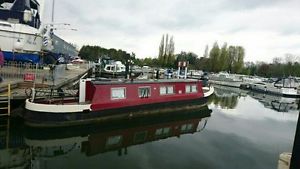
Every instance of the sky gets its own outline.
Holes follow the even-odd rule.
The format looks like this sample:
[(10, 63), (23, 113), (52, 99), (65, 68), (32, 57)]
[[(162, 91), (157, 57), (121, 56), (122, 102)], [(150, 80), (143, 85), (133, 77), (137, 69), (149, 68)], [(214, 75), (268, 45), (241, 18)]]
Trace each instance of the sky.
[[(300, 55), (300, 0), (213, 0), (211, 1), (197, 0), (106, 0), (56, 0), (54, 11), (54, 23), (67, 23), (72, 26), (57, 26), (61, 29), (55, 32), (66, 41), (77, 44), (80, 48), (83, 45), (99, 45), (100, 47), (122, 49), (130, 53), (134, 52), (138, 58), (153, 57), (157, 57), (160, 43), (163, 34), (168, 34), (174, 37), (175, 47), (175, 53), (180, 53), (181, 51), (192, 52), (199, 56), (203, 56), (206, 44), (211, 48), (216, 41), (221, 47), (225, 41), (229, 45), (237, 45), (245, 47), (245, 61), (261, 61), (272, 62), (274, 57), (283, 57), (287, 54)], [(52, 0), (45, 0), (44, 23), (49, 23), (51, 19)], [(77, 29), (77, 31), (68, 30), (71, 29)]]

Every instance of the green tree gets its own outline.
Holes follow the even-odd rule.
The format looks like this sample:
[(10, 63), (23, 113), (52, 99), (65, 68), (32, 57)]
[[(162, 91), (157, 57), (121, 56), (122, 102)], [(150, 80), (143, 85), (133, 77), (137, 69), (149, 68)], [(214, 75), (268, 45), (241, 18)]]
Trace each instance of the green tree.
[(234, 65), (233, 67), (236, 57), (236, 51), (234, 46), (229, 46), (228, 50), (228, 54), (227, 65), (228, 66), (227, 71), (229, 72), (233, 72), (233, 69)]
[(227, 72), (228, 68), (228, 63), (227, 65), (228, 56), (227, 43), (224, 43), (221, 49), (220, 57), (219, 59), (220, 67), (220, 71), (224, 71), (226, 70)]
[(205, 50), (203, 56), (204, 58), (208, 58), (209, 56), (208, 51), (209, 53), (209, 49), (208, 45), (206, 45)]
[(174, 53), (175, 49), (175, 45), (174, 40), (172, 35), (169, 39), (169, 35), (167, 34), (165, 35), (163, 35), (161, 41), (159, 48), (159, 56), (158, 54), (159, 65), (163, 67), (169, 67), (173, 65), (175, 60), (175, 56)]
[(219, 59), (220, 53), (220, 49), (217, 42), (215, 42), (212, 49), (211, 50), (209, 54), (210, 62), (210, 71), (214, 72), (218, 72), (220, 69)]
[(163, 34), (159, 48), (159, 52), (158, 59), (160, 63), (163, 63), (164, 61), (163, 56), (164, 58), (164, 47), (165, 41), (164, 40), (164, 36)]
[(235, 49), (234, 66), (234, 73), (241, 73), (243, 68), (244, 62), (244, 58), (245, 52), (243, 47), (239, 46), (238, 46), (233, 49)]
[(117, 50), (113, 48), (109, 49), (103, 48), (99, 46), (93, 46), (85, 45), (87, 46), (82, 46), (82, 47), (79, 52), (79, 57), (80, 55), (82, 59), (85, 59), (91, 61), (99, 61), (97, 60), (101, 57), (109, 57), (112, 59), (120, 61), (124, 63), (129, 59), (130, 59), (130, 54), (125, 51), (118, 49), (120, 50)]

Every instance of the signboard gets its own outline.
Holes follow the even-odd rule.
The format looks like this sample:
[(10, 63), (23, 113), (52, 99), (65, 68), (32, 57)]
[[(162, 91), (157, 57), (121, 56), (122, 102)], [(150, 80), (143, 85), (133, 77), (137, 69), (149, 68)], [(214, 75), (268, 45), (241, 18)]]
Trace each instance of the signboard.
[(181, 67), (181, 63), (182, 64), (179, 60), (178, 65), (178, 67)]
[(178, 67), (187, 67), (188, 66), (188, 62), (186, 61), (182, 61), (184, 62), (179, 61), (178, 63)]
[(25, 73), (24, 76), (24, 81), (34, 81), (35, 79), (35, 74), (33, 73)]

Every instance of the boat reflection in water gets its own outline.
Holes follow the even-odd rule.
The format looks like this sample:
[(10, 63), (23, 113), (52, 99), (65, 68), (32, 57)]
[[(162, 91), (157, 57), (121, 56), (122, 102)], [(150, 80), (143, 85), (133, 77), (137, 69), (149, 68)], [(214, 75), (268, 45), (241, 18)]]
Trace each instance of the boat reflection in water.
[(223, 109), (233, 109), (237, 106), (239, 98), (250, 97), (256, 100), (257, 100), (267, 108), (274, 110), (278, 112), (284, 112), (295, 111), (299, 110), (299, 98), (294, 98), (284, 97), (276, 95), (262, 93), (253, 91), (249, 92), (245, 90), (235, 88), (219, 86), (214, 86), (215, 88), (215, 92), (213, 96), (209, 99), (209, 102), (221, 107)]
[(30, 150), (26, 145), (24, 141), (23, 130), (22, 131), (23, 127), (24, 126), (20, 125), (20, 121), (11, 120), (6, 118), (0, 118), (0, 169), (17, 168), (28, 168), (29, 165), (30, 167)]
[(219, 106), (223, 109), (233, 109), (237, 106), (239, 98), (242, 97), (246, 97), (247, 95), (247, 91), (237, 88), (227, 87), (216, 85), (214, 85), (215, 91), (213, 96), (209, 98), (209, 103), (212, 103)]
[(255, 92), (250, 92), (249, 95), (250, 96), (255, 99), (257, 100), (264, 105), (264, 107), (275, 110), (279, 112), (286, 112), (299, 110), (299, 98), (291, 98), (279, 96), (274, 95), (266, 94)]
[[(16, 141), (11, 139), (12, 137), (8, 135), (4, 140), (0, 152), (0, 168), (15, 168), (18, 164), (20, 168), (55, 168), (58, 161), (60, 167), (66, 167), (70, 166), (65, 158), (66, 157), (82, 155), (89, 157), (99, 154), (114, 151), (120, 156), (129, 154), (128, 149), (131, 146), (143, 144), (173, 137), (179, 137), (185, 134), (191, 134), (202, 131), (204, 129), (211, 114), (211, 111), (206, 104), (187, 108), (178, 112), (166, 112), (158, 114), (141, 116), (136, 118), (128, 119), (122, 119), (104, 122), (100, 124), (74, 127), (54, 128), (45, 128), (41, 129), (25, 127), (22, 135), (18, 135), (18, 140), (22, 140), (20, 143), (13, 147), (6, 146), (5, 140), (9, 144)], [(15, 161), (18, 158), (20, 162)], [(5, 156), (6, 158), (1, 158)]]

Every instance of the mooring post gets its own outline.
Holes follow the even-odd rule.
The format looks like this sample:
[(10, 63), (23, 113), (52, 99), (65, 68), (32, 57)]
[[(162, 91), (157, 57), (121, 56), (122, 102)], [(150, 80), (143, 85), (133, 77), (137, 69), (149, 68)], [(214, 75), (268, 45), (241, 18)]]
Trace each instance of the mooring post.
[[(291, 161), (290, 169), (299, 169), (300, 167), (300, 115), (298, 115), (298, 118), (296, 132), (294, 142), (293, 150), (292, 154)], [(300, 105), (300, 100), (298, 103), (298, 109)]]
[(8, 113), (7, 111), (9, 117), (11, 114), (11, 86), (12, 85), (8, 84), (8, 111), (7, 109)]

